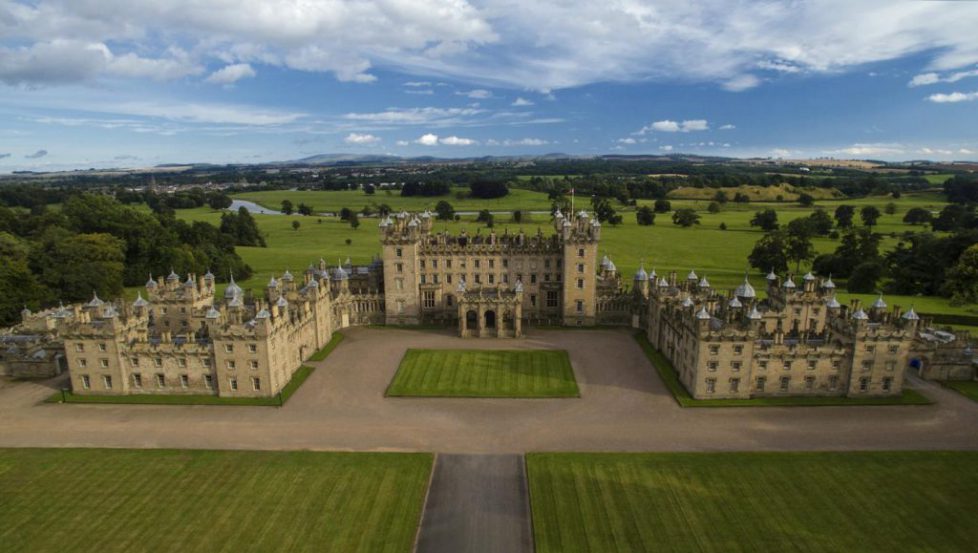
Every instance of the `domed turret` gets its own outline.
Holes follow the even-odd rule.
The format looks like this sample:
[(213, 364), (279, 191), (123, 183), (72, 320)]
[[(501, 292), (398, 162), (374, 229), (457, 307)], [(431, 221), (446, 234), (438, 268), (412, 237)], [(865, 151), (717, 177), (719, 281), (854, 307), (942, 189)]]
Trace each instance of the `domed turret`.
[(728, 303), (728, 307), (733, 308), (741, 308), (742, 304), (739, 299), (735, 296), (736, 297), (731, 298)]
[(751, 320), (760, 320), (762, 317), (761, 313), (758, 311), (756, 305), (751, 307), (752, 308), (749, 314), (748, 313), (748, 318)]
[(157, 288), (158, 284), (154, 279), (151, 273), (150, 272), (149, 277), (149, 278), (145, 285), (146, 288), (151, 290)]
[(734, 293), (736, 297), (747, 299), (752, 299), (756, 298), (756, 291), (752, 286), (749, 281), (748, 275), (745, 273), (744, 282), (736, 288)]
[(694, 302), (690, 297), (686, 297), (683, 301), (681, 305), (685, 308), (690, 308), (694, 306)]
[(96, 308), (101, 307), (104, 303), (97, 295), (97, 293), (93, 292), (93, 299), (89, 301), (86, 305), (91, 308)]
[(650, 276), (646, 272), (644, 268), (644, 264), (641, 264), (639, 270), (635, 273), (634, 280), (637, 281), (648, 281)]
[(521, 280), (517, 280), (517, 281), (514, 287), (514, 292), (518, 293), (522, 293), (523, 291), (523, 284)]
[(840, 304), (835, 296), (833, 296), (828, 299), (826, 303), (826, 307), (830, 309), (837, 309), (841, 308), (841, 304)]
[(281, 279), (284, 282), (292, 282), (294, 281), (294, 277), (290, 272), (289, 270), (286, 270)]
[(783, 288), (791, 290), (796, 288), (796, 286), (790, 276), (789, 276), (783, 284)]
[(231, 299), (236, 298), (243, 294), (243, 290), (235, 283), (234, 279), (233, 274), (229, 277), (229, 282), (225, 290), (224, 295), (225, 299)]
[(279, 284), (278, 280), (273, 275), (270, 279), (268, 283), (267, 287), (273, 289), (278, 288)]
[(908, 321), (916, 321), (921, 319), (914, 310), (913, 305), (908, 310), (901, 315), (901, 318)]
[(687, 280), (693, 282), (700, 280), (694, 270), (691, 270), (687, 276)]
[(205, 317), (210, 320), (215, 320), (220, 318), (221, 314), (214, 306), (211, 306), (206, 313)]
[(887, 305), (883, 299), (883, 295), (879, 294), (878, 298), (874, 302), (871, 307), (876, 310), (883, 310), (887, 308)]
[(830, 274), (828, 278), (822, 283), (822, 288), (828, 290), (833, 290), (837, 287), (836, 286), (832, 279)]
[(696, 314), (696, 318), (699, 320), (708, 320), (712, 319), (712, 315), (708, 312), (704, 305)]
[(133, 303), (133, 307), (138, 308), (144, 308), (149, 306), (149, 302), (142, 297), (140, 292), (137, 292), (137, 299)]
[(698, 286), (700, 288), (710, 288), (710, 284), (705, 275), (699, 280)]
[(774, 272), (773, 267), (766, 276), (766, 280), (770, 281), (768, 282), (773, 282), (777, 280), (778, 278), (777, 274)]
[(861, 308), (857, 310), (852, 314), (852, 319), (857, 320), (866, 320), (869, 318), (867, 314)]

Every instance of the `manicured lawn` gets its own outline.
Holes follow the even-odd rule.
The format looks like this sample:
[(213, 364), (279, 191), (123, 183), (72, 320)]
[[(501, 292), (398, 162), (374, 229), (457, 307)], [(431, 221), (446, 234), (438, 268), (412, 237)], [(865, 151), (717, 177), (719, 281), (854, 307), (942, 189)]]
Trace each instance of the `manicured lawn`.
[(57, 392), (44, 401), (51, 403), (125, 404), (198, 405), (253, 406), (280, 406), (285, 404), (295, 392), (313, 372), (314, 368), (309, 366), (301, 366), (294, 374), (292, 378), (279, 395), (271, 397), (259, 397), (255, 398), (241, 397), (222, 397), (210, 395), (168, 395), (146, 394), (124, 395), (93, 395), (75, 394), (71, 392)]
[(854, 453), (660, 453), (621, 454), (537, 453), (526, 457), (536, 550), (540, 553), (655, 551), (660, 552), (827, 552), (891, 553), (907, 551), (952, 553), (978, 551), (978, 538), (973, 517), (978, 507), (978, 452), (860, 452)]
[(317, 362), (325, 360), (328, 356), (344, 339), (344, 335), (338, 332), (334, 332), (329, 342), (320, 350), (311, 355), (308, 360), (309, 361)]
[(234, 552), (241, 551), (286, 552), (411, 552), (432, 465), (432, 455), (426, 454), (138, 450), (98, 449), (0, 449), (0, 550), (31, 552)]
[(522, 398), (579, 397), (579, 392), (567, 352), (562, 350), (416, 350), (412, 349), (407, 351), (386, 393), (390, 396), (455, 397), (503, 397)]
[(694, 399), (682, 384), (672, 363), (660, 352), (653, 347), (643, 332), (637, 332), (634, 337), (680, 407), (738, 407), (845, 406), (900, 405), (928, 405), (934, 403), (914, 389), (905, 388), (900, 397), (774, 397), (743, 399)]
[(950, 388), (958, 392), (974, 401), (978, 401), (978, 382), (974, 381), (943, 381), (942, 384), (946, 387)]

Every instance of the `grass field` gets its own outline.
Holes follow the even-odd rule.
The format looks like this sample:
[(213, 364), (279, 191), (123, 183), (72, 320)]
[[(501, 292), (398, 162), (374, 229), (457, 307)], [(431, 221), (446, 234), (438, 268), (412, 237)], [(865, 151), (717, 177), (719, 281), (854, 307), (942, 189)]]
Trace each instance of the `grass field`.
[[(343, 206), (357, 211), (368, 205), (387, 204), (396, 210), (421, 211), (427, 208), (432, 211), (438, 202), (444, 200), (450, 202), (456, 211), (476, 211), (487, 209), (492, 211), (521, 209), (530, 210), (549, 210), (551, 205), (546, 194), (522, 189), (514, 189), (504, 198), (489, 200), (474, 198), (456, 198), (453, 188), (453, 194), (438, 197), (400, 196), (399, 191), (393, 191), (388, 195), (384, 190), (379, 190), (373, 195), (368, 195), (361, 191), (318, 191), (276, 190), (236, 194), (235, 198), (249, 200), (271, 210), (280, 210), (282, 200), (289, 199), (296, 206), (301, 202), (311, 206), (318, 212), (338, 212)], [(464, 192), (468, 189), (457, 189)]]
[(694, 399), (681, 382), (673, 365), (665, 356), (651, 345), (642, 331), (634, 334), (637, 342), (680, 407), (781, 407), (824, 406), (861, 406), (884, 405), (928, 405), (934, 403), (915, 390), (905, 388), (901, 396), (892, 397), (775, 397), (740, 399)]
[(942, 385), (958, 392), (972, 400), (978, 402), (978, 382), (974, 381), (943, 381)]
[(48, 403), (122, 404), (186, 405), (253, 406), (283, 406), (312, 373), (315, 368), (308, 366), (301, 366), (294, 374), (289, 382), (278, 395), (271, 397), (221, 397), (213, 395), (198, 395), (176, 394), (171, 395), (157, 394), (109, 395), (93, 395), (75, 394), (69, 391), (55, 393), (44, 401)]
[(451, 397), (499, 397), (522, 398), (579, 397), (579, 392), (567, 352), (560, 350), (418, 350), (412, 349), (407, 351), (386, 393), (390, 396)]
[(978, 551), (973, 515), (978, 507), (978, 452), (880, 452), (874, 453), (680, 453), (618, 454), (539, 453), (526, 456), (536, 550), (540, 553), (655, 551), (660, 552), (782, 552), (833, 553), (847, 551), (865, 553), (906, 551), (951, 553)]
[(433, 459), (426, 454), (64, 449), (2, 449), (0, 457), (0, 550), (31, 552), (194, 552), (281, 551), (285, 552), (412, 552)]
[[(611, 257), (628, 283), (643, 259), (648, 270), (654, 267), (661, 273), (675, 270), (683, 274), (693, 268), (719, 289), (734, 288), (743, 278), (748, 254), (763, 233), (748, 224), (755, 211), (768, 207), (776, 208), (782, 225), (794, 218), (807, 216), (812, 209), (789, 203), (727, 204), (719, 214), (706, 212), (708, 201), (672, 200), (673, 208), (690, 207), (699, 210), (702, 224), (689, 228), (680, 228), (671, 223), (671, 214), (658, 214), (655, 226), (638, 227), (633, 211), (623, 211), (624, 224), (603, 226), (600, 253)], [(240, 284), (257, 292), (262, 290), (272, 275), (280, 275), (286, 268), (297, 272), (323, 257), (331, 266), (348, 257), (356, 264), (368, 263), (381, 250), (376, 218), (363, 218), (357, 230), (334, 218), (270, 215), (254, 215), (266, 237), (269, 248), (237, 248), (243, 259), (255, 269), (255, 276)], [(942, 196), (935, 192), (905, 194), (896, 201), (887, 196), (844, 200), (818, 201), (815, 206), (833, 210), (842, 203), (855, 206), (874, 205), (880, 208), (891, 201), (898, 207), (895, 214), (882, 216), (875, 230), (888, 234), (922, 229), (901, 223), (904, 213), (915, 206), (937, 211), (946, 205)], [(917, 312), (978, 315), (978, 305), (953, 306), (943, 297), (886, 296), (891, 305), (914, 306)], [(496, 216), (496, 230), (536, 232), (538, 227), (549, 234), (552, 230), (548, 216), (537, 215), (528, 222), (513, 224), (508, 217)], [(511, 196), (497, 201), (507, 209), (530, 208), (519, 202), (546, 202), (546, 195), (517, 189)], [(437, 222), (434, 231), (484, 233), (488, 230), (468, 216), (460, 222)], [(176, 211), (180, 218), (218, 223), (221, 213), (200, 208)], [(838, 244), (827, 237), (814, 240), (818, 253), (832, 252)], [(273, 191), (254, 194), (358, 194), (366, 196), (359, 192), (303, 192)], [(874, 295), (851, 295), (840, 291), (839, 298), (844, 304), (851, 296), (870, 301)], [(762, 293), (763, 279), (759, 272), (752, 272), (753, 283)], [(883, 249), (894, 248), (898, 239), (887, 236), (883, 241)], [(299, 231), (291, 229), (293, 219), (301, 222)], [(720, 222), (727, 224), (727, 231), (719, 230)], [(128, 293), (134, 298), (137, 288), (131, 288)], [(652, 202), (641, 199), (640, 205)]]
[(338, 332), (334, 332), (329, 342), (321, 349), (309, 357), (308, 361), (317, 362), (325, 360), (328, 356), (344, 339), (344, 335)]

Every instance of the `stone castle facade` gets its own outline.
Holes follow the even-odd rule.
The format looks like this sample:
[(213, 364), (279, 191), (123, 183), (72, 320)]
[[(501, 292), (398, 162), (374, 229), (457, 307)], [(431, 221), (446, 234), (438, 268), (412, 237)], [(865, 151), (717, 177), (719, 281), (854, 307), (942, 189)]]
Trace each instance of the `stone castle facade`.
[(881, 296), (867, 311), (858, 304), (840, 306), (832, 281), (807, 274), (799, 283), (768, 274), (766, 299), (761, 300), (747, 278), (734, 292), (722, 293), (692, 272), (684, 279), (639, 270), (628, 289), (610, 258), (597, 259), (602, 225), (584, 212), (555, 214), (552, 233), (435, 233), (430, 213), (384, 216), (379, 225), (382, 255), (366, 267), (340, 263), (330, 268), (323, 259), (297, 277), (288, 272), (270, 281), (261, 294), (247, 293), (232, 280), (219, 296), (212, 273), (151, 279), (134, 303), (106, 302), (96, 297), (86, 303), (34, 313), (25, 310), (23, 324), (0, 333), (0, 373), (49, 376), (68, 369), (74, 394), (209, 394), (224, 397), (268, 397), (278, 395), (309, 355), (325, 346), (336, 329), (365, 324), (453, 326), (461, 337), (522, 337), (526, 326), (631, 326), (643, 331), (652, 345), (671, 360), (683, 385), (696, 398), (741, 398), (787, 395), (896, 395), (902, 392), (904, 371), (916, 349), (924, 349), (928, 364), (953, 357), (959, 365), (971, 365), (919, 331), (920, 319), (913, 310), (888, 309)]

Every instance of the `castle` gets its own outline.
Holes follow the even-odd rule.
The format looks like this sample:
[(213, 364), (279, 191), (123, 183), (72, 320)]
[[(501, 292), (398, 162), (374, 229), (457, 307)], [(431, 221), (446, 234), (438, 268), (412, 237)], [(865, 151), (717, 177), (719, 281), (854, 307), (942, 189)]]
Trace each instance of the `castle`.
[(767, 299), (761, 300), (747, 277), (736, 290), (723, 294), (693, 272), (684, 279), (639, 269), (628, 289), (610, 258), (597, 259), (602, 224), (584, 212), (564, 214), (558, 211), (553, 218), (554, 233), (459, 233), (434, 232), (431, 213), (384, 216), (379, 223), (382, 256), (366, 267), (320, 261), (297, 277), (288, 272), (270, 280), (261, 296), (245, 292), (232, 278), (219, 297), (213, 274), (150, 278), (135, 302), (106, 302), (95, 296), (87, 303), (32, 313), (25, 309), (22, 324), (0, 333), (0, 373), (45, 377), (68, 370), (74, 394), (207, 394), (225, 397), (272, 397), (283, 389), (307, 357), (327, 344), (335, 330), (365, 324), (454, 326), (461, 337), (521, 337), (526, 326), (631, 326), (643, 331), (651, 344), (672, 362), (680, 380), (694, 398), (742, 398), (787, 395), (897, 395), (902, 393), (904, 371), (917, 348), (926, 351), (927, 362), (958, 363), (957, 371), (971, 370), (969, 362), (918, 331), (922, 321), (912, 309), (887, 308), (882, 296), (866, 311), (856, 301), (847, 307), (836, 301), (834, 282), (806, 274), (797, 285), (791, 277), (767, 276)]

